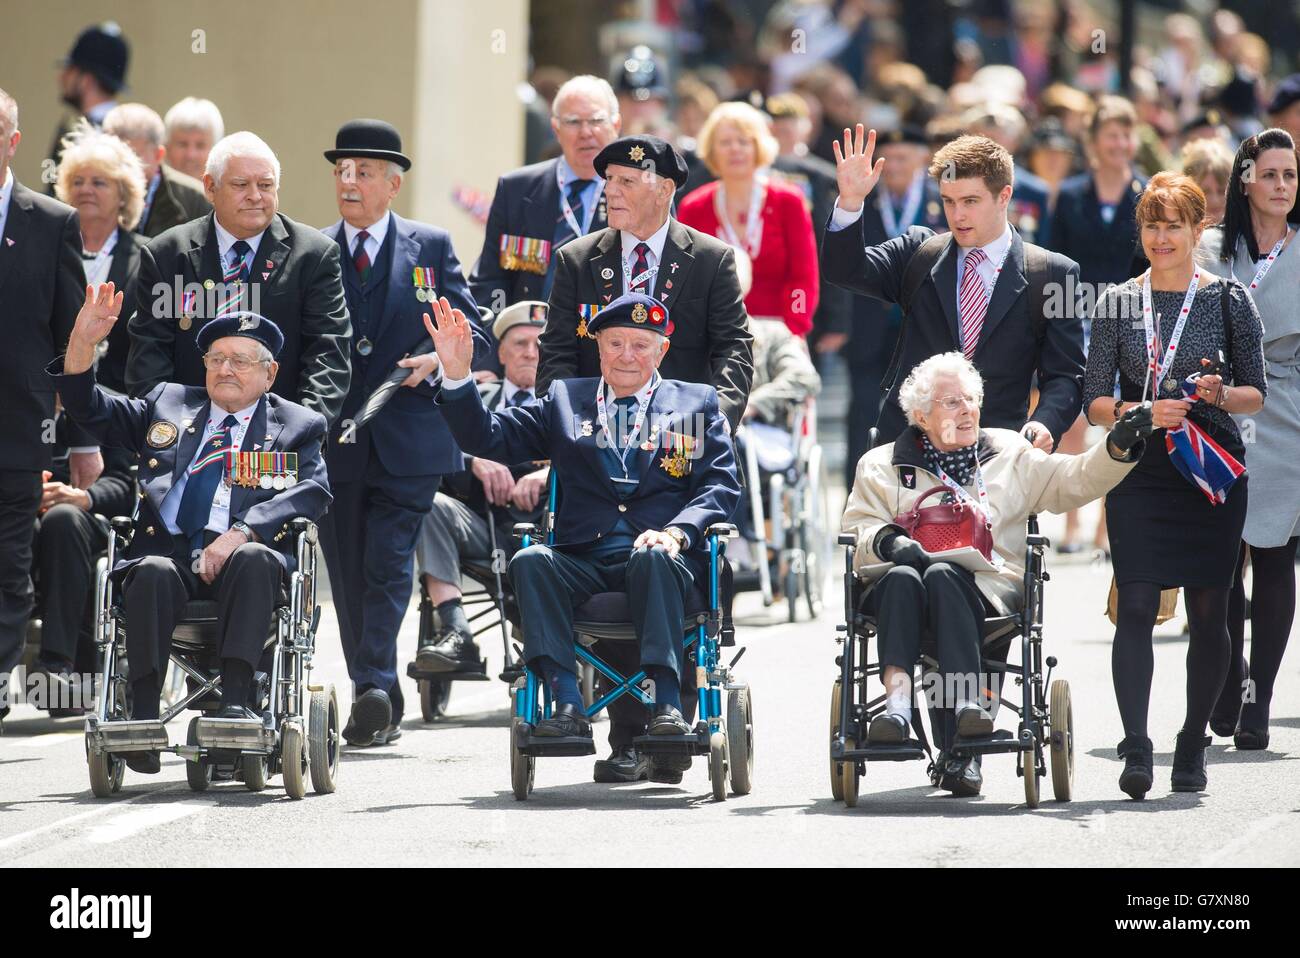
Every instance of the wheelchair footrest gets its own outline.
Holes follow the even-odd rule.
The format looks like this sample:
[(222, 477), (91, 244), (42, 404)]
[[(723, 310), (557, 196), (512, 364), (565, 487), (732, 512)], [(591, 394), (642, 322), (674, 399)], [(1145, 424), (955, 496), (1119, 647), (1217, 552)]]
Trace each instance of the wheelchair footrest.
[(239, 751), (270, 752), (275, 746), (275, 730), (266, 727), (260, 719), (225, 719), (213, 717), (201, 717), (197, 723), (196, 736), (200, 745), (206, 748)]
[(536, 757), (578, 757), (597, 754), (594, 741), (591, 737), (577, 736), (558, 737), (529, 735), (520, 749), (523, 754)]
[(431, 671), (419, 669), (416, 662), (410, 662), (407, 667), (407, 676), (415, 680), (480, 681), (489, 681), (486, 659), (481, 659), (478, 669), (458, 671)]
[(905, 743), (878, 745), (868, 745), (845, 754), (854, 757), (859, 755), (867, 761), (910, 761), (926, 758), (926, 753), (919, 741), (911, 740)]
[(648, 755), (696, 755), (709, 754), (708, 734), (697, 732), (689, 735), (678, 736), (644, 735), (634, 738), (633, 743), (639, 752)]
[(165, 726), (158, 720), (122, 720), (101, 723), (93, 717), (87, 722), (87, 730), (94, 749), (101, 752), (112, 752), (154, 751), (169, 748), (169, 739)]
[(1012, 731), (1005, 730), (995, 730), (993, 735), (967, 738), (954, 738), (949, 749), (952, 754), (959, 756), (978, 754), (1015, 752), (1024, 750)]

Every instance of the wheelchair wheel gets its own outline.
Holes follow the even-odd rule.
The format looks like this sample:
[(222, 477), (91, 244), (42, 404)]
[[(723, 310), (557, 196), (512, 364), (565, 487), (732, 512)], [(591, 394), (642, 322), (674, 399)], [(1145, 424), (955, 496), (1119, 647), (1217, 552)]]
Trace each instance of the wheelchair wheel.
[(87, 760), (92, 793), (96, 798), (106, 798), (119, 791), (124, 777), (125, 762), (109, 752), (94, 752), (89, 747), (89, 740), (87, 740)]
[(709, 775), (712, 786), (713, 797), (717, 801), (725, 801), (727, 794), (727, 735), (721, 731), (710, 734)]
[(1039, 807), (1040, 801), (1040, 794), (1038, 778), (1038, 759), (1040, 752), (1040, 745), (1036, 742), (1030, 751), (1022, 752), (1025, 800), (1027, 807), (1033, 809)]
[[(838, 678), (833, 684), (830, 715), (830, 741), (833, 741), (839, 729), (840, 715), (842, 704), (842, 682)], [(844, 797), (842, 763), (830, 760), (830, 777), (832, 798), (836, 801), (842, 801)]]
[[(859, 776), (856, 761), (847, 761), (840, 763), (842, 800), (847, 808), (853, 808), (857, 806), (859, 793)], [(851, 750), (856, 748), (856, 741), (850, 737), (845, 739), (845, 748)]]
[[(207, 790), (213, 779), (213, 765), (200, 761), (192, 761), (187, 759), (185, 763), (187, 783), (192, 791), (198, 792)], [(194, 746), (198, 745), (197, 728), (200, 717), (196, 716), (190, 720), (187, 731), (186, 741), (187, 745)]]
[(452, 684), (450, 680), (440, 679), (420, 679), (418, 682), (422, 714), (424, 721), (433, 722), (445, 715)]
[(269, 775), (269, 766), (268, 756), (257, 754), (252, 755), (243, 755), (239, 758), (243, 781), (246, 789), (252, 792), (259, 792), (265, 789)]
[(1074, 737), (1071, 696), (1068, 681), (1059, 678), (1052, 683), (1050, 694), (1049, 718), (1051, 725), (1051, 774), (1054, 796), (1057, 801), (1066, 802), (1071, 801), (1075, 770)]
[(336, 790), (340, 750), (340, 726), (337, 696), (333, 684), (311, 692), (308, 731), (308, 763), (314, 792), (318, 794), (332, 793)]
[(752, 789), (753, 767), (754, 760), (753, 743), (752, 694), (748, 686), (740, 689), (733, 689), (728, 694), (728, 705), (726, 729), (729, 763), (729, 778), (732, 792), (737, 795), (748, 795)]
[(305, 798), (308, 763), (307, 752), (300, 720), (296, 719), (284, 723), (281, 738), (281, 762), (285, 791), (293, 799)]
[(525, 733), (522, 727), (526, 724), (520, 717), (516, 716), (511, 718), (510, 735), (510, 761), (512, 790), (515, 798), (520, 801), (526, 800), (533, 789), (535, 769), (535, 757), (524, 754), (519, 747), (519, 742)]

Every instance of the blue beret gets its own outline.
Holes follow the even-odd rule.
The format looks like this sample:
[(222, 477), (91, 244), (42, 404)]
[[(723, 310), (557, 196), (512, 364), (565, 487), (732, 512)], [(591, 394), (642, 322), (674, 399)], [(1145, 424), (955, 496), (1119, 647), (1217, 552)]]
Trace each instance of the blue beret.
[(206, 353), (214, 341), (221, 338), (235, 336), (250, 338), (264, 345), (274, 357), (278, 356), (284, 344), (283, 334), (275, 323), (256, 313), (245, 311), (240, 311), (210, 321), (201, 328), (196, 337), (196, 342), (200, 352)]
[(593, 334), (603, 329), (617, 327), (648, 329), (664, 336), (671, 336), (674, 327), (666, 307), (649, 296), (638, 293), (630, 293), (619, 297), (599, 311), (587, 324), (587, 331)]

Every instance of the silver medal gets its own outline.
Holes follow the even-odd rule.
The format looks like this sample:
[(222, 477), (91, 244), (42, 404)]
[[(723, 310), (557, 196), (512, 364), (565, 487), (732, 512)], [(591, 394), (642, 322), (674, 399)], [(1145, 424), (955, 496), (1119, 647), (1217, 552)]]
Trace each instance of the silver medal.
[(260, 488), (265, 489), (272, 489), (272, 477), (268, 474), (262, 474), (258, 480)]

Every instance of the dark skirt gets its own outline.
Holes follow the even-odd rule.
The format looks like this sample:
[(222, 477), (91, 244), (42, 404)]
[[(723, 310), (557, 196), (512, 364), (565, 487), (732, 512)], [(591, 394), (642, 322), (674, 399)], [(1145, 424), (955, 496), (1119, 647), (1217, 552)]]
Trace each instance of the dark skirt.
[[(1184, 587), (1229, 589), (1232, 583), (1247, 510), (1247, 474), (1236, 480), (1223, 504), (1212, 504), (1208, 497), (1180, 474), (1168, 457), (1163, 429), (1151, 436), (1140, 464), (1106, 496), (1106, 515), (1116, 580), (1119, 585), (1140, 582), (1157, 584), (1162, 588)], [(1211, 433), (1226, 449), (1244, 463), (1240, 443)]]

